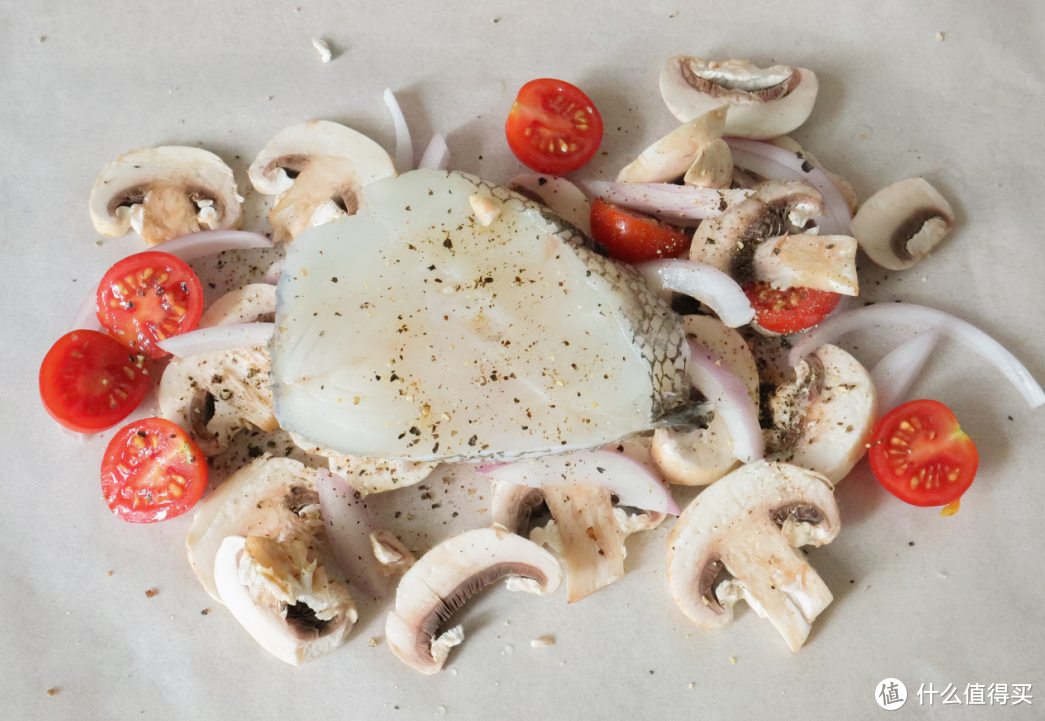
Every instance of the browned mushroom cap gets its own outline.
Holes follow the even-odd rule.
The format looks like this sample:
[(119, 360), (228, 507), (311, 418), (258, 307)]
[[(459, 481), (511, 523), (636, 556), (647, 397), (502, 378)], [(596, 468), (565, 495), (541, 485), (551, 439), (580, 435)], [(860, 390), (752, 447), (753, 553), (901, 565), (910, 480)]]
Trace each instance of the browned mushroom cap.
[[(839, 511), (827, 480), (819, 475), (796, 466), (760, 461), (743, 466), (700, 493), (683, 513), (668, 538), (668, 578), (673, 598), (685, 614), (696, 624), (709, 629), (724, 628), (733, 622), (733, 604), (742, 597), (762, 617), (768, 617), (794, 652), (798, 650), (808, 636), (813, 621), (831, 602), (832, 594), (814, 570), (794, 549), (800, 545), (830, 543), (840, 530)], [(716, 586), (716, 579), (724, 569), (733, 577)]]
[(545, 595), (554, 592), (561, 582), (561, 570), (553, 556), (537, 545), (500, 527), (494, 527), (466, 532), (442, 542), (423, 556), (403, 577), (397, 589), (395, 610), (389, 613), (386, 625), (386, 634), (393, 653), (410, 667), (427, 675), (435, 674), (441, 669), (451, 647), (463, 641), (464, 633), (460, 626), (438, 633), (471, 596), (502, 577), (509, 576), (509, 588)]
[(892, 270), (903, 270), (911, 267), (927, 255), (946, 235), (954, 225), (954, 213), (950, 203), (923, 178), (913, 178), (896, 183), (879, 191), (866, 201), (852, 220), (852, 231), (861, 247), (871, 260), (880, 266)]
[(801, 125), (810, 116), (818, 91), (818, 80), (809, 69), (779, 65), (763, 69), (743, 60), (709, 61), (700, 58), (679, 55), (668, 58), (659, 77), (661, 94), (670, 111), (684, 123), (717, 107), (728, 106), (725, 135), (759, 138), (770, 138), (785, 134)]
[(754, 279), (753, 258), (759, 244), (766, 239), (803, 228), (812, 218), (821, 214), (823, 210), (822, 198), (817, 191), (802, 183), (773, 181), (758, 185), (753, 195), (715, 218), (703, 221), (695, 232), (690, 251), (690, 259), (711, 265), (729, 274), (742, 284)]

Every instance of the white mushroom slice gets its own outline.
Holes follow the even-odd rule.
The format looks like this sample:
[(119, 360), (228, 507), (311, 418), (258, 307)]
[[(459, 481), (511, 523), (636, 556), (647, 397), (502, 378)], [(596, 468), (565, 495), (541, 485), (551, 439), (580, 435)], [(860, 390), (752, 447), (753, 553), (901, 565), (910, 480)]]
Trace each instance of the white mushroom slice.
[(364, 496), (375, 493), (381, 493), (416, 484), (425, 479), (437, 466), (438, 462), (414, 462), (347, 455), (322, 447), (295, 434), (290, 434), (294, 443), (307, 452), (328, 458), (329, 469), (344, 478), (353, 489)]
[(929, 253), (944, 238), (954, 225), (954, 212), (948, 201), (922, 177), (897, 182), (879, 191), (866, 201), (852, 220), (852, 231), (863, 250), (874, 263), (890, 270), (902, 270), (912, 267)]
[(221, 599), (236, 619), (264, 649), (286, 663), (297, 666), (331, 652), (343, 643), (358, 617), (353, 601), (344, 587), (328, 578), (324, 568), (311, 558), (310, 550), (299, 540), (280, 542), (267, 537), (234, 535), (224, 538), (214, 559), (215, 584)]
[(573, 225), (587, 237), (591, 238), (590, 203), (585, 193), (567, 179), (556, 176), (529, 173), (516, 176), (507, 184), (507, 188), (547, 207), (564, 220)]
[(775, 289), (782, 290), (798, 287), (810, 288), (852, 296), (859, 295), (856, 261), (857, 240), (847, 236), (822, 236), (810, 233), (790, 234), (764, 240), (756, 247), (752, 260), (753, 276), (759, 280), (767, 282)]
[(799, 182), (783, 182), (773, 181), (758, 185), (756, 191), (751, 197), (729, 209), (721, 215), (702, 222), (695, 232), (690, 251), (690, 259), (711, 265), (729, 274), (742, 285), (755, 279), (752, 259), (760, 243), (767, 239), (802, 229), (810, 219), (823, 213), (823, 202), (819, 192)]
[(682, 176), (693, 164), (699, 153), (714, 141), (721, 139), (726, 119), (726, 107), (712, 109), (688, 121), (644, 150), (638, 158), (622, 169), (616, 178), (616, 182), (650, 183), (671, 182)]
[(442, 542), (423, 556), (403, 577), (397, 589), (395, 609), (387, 618), (386, 633), (390, 648), (397, 657), (409, 666), (427, 675), (435, 674), (441, 669), (451, 646), (459, 644), (465, 635), (459, 626), (439, 636), (439, 631), (472, 595), (504, 576), (519, 577), (524, 583), (512, 585), (516, 589), (543, 595), (554, 593), (561, 581), (561, 569), (552, 555), (532, 542), (496, 526), (466, 532)]
[(768, 405), (773, 427), (763, 432), (766, 444), (766, 458), (795, 464), (823, 475), (833, 484), (842, 480), (866, 452), (866, 443), (877, 420), (877, 393), (867, 370), (852, 356), (838, 347), (826, 344), (795, 366), (796, 380), (790, 384), (778, 387), (769, 398)]
[(265, 455), (235, 473), (198, 505), (186, 541), (189, 560), (200, 582), (210, 595), (220, 601), (214, 578), (214, 559), (222, 540), (228, 536), (264, 536), (282, 542), (299, 540), (308, 544), (324, 533), (315, 471), (292, 459), (275, 458)]
[[(733, 453), (731, 436), (723, 416), (716, 414), (706, 428), (659, 428), (654, 432), (650, 452), (655, 465), (669, 482), (684, 485), (706, 485), (716, 481), (731, 471), (738, 463)], [(736, 330), (727, 327), (719, 320), (710, 316), (688, 315), (683, 318), (682, 324), (686, 335), (717, 354), (745, 384), (756, 406), (759, 401), (759, 376), (754, 358), (745, 341)]]
[(734, 170), (731, 152), (727, 143), (721, 139), (716, 139), (701, 149), (697, 154), (683, 178), (685, 185), (715, 189), (726, 189), (731, 186)]
[(275, 136), (257, 156), (249, 168), (249, 178), (259, 192), (277, 196), (269, 217), (274, 233), (273, 240), (278, 242), (295, 238), (304, 228), (355, 213), (364, 203), (360, 190), (369, 182), (396, 174), (393, 161), (384, 149), (366, 136), (340, 124), (327, 121), (311, 121), (286, 128)]
[(198, 327), (205, 328), (226, 325), (232, 325), (268, 319), (275, 313), (276, 307), (275, 286), (267, 283), (258, 283), (247, 285), (223, 295), (210, 306), (201, 316)]
[[(817, 573), (793, 547), (802, 544), (821, 545), (832, 542), (840, 530), (839, 511), (827, 480), (815, 473), (792, 465), (759, 461), (738, 469), (698, 495), (682, 514), (667, 540), (667, 572), (672, 595), (686, 616), (699, 626), (711, 629), (724, 628), (732, 623), (734, 602), (740, 598), (747, 600), (761, 618), (769, 618), (793, 651), (797, 651), (807, 638), (814, 620), (834, 598)], [(724, 569), (733, 577), (716, 587), (714, 582)]]
[(252, 426), (266, 432), (273, 432), (279, 427), (273, 412), (272, 392), (269, 384), (270, 358), (267, 348), (240, 348), (228, 351), (218, 351), (173, 359), (164, 370), (158, 393), (161, 416), (179, 426), (194, 439), (206, 455), (211, 456), (223, 451), (239, 431)]
[(673, 56), (665, 63), (660, 76), (660, 92), (667, 106), (679, 121), (686, 122), (722, 105), (729, 106), (724, 129), (726, 135), (756, 138), (772, 138), (790, 132), (804, 123), (811, 113), (818, 91), (818, 82), (814, 73), (808, 69), (777, 65), (763, 70), (744, 60), (706, 61), (697, 57)]
[(534, 509), (542, 505), (544, 501), (543, 491), (539, 488), (517, 484), (505, 481), (491, 481), (493, 495), (491, 506), (493, 523), (500, 525), (512, 532), (526, 537), (530, 517)]
[(241, 206), (232, 171), (217, 155), (199, 148), (175, 146), (161, 146), (134, 150), (122, 155), (104, 167), (90, 193), (89, 208), (96, 231), (108, 237), (119, 237), (134, 227), (150, 246), (203, 229), (218, 230), (240, 228), (242, 223)]

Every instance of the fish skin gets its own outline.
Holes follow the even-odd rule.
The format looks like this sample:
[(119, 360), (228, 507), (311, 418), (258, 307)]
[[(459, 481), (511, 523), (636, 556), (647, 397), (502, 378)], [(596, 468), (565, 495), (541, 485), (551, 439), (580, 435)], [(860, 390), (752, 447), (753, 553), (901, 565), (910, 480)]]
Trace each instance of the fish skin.
[[(524, 215), (541, 229), (566, 244), (592, 275), (596, 274), (610, 286), (611, 295), (619, 304), (618, 320), (629, 344), (639, 351), (648, 368), (652, 409), (647, 423), (650, 427), (670, 412), (689, 402), (689, 384), (685, 371), (689, 351), (684, 332), (674, 312), (630, 265), (618, 262), (606, 256), (603, 249), (575, 227), (547, 208), (505, 188), (485, 181), (473, 175), (455, 171), (412, 171), (432, 173), (439, 177), (464, 180), (473, 185), (477, 194), (498, 198), (509, 209)], [(418, 461), (425, 460), (451, 461), (484, 459), (507, 460), (546, 455), (580, 447), (560, 448), (548, 446), (519, 452), (509, 453), (493, 448), (482, 451), (445, 454), (436, 453), (396, 455), (398, 459)], [(274, 372), (276, 412), (280, 417), (280, 376)], [(279, 341), (274, 342), (274, 366), (278, 365)], [(618, 440), (614, 438), (593, 443), (591, 447)], [(358, 455), (359, 448), (343, 450)], [(281, 313), (277, 311), (277, 327), (281, 321)], [(291, 252), (300, 245), (296, 242)]]

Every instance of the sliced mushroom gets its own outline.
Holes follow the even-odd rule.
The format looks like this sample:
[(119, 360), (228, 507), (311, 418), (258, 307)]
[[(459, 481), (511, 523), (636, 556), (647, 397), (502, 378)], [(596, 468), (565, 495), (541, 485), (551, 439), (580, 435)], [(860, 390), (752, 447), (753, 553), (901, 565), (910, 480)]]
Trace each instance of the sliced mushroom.
[(553, 556), (537, 545), (500, 527), (467, 531), (442, 542), (423, 556), (403, 577), (397, 589), (395, 609), (387, 617), (386, 634), (390, 648), (397, 657), (409, 666), (427, 675), (435, 674), (442, 668), (451, 647), (464, 641), (463, 627), (457, 626), (442, 634), (438, 633), (471, 596), (502, 577), (509, 576), (509, 588), (543, 595), (554, 593), (561, 581), (561, 570)]
[(119, 237), (133, 227), (151, 246), (202, 229), (212, 230), (238, 228), (242, 225), (241, 206), (232, 171), (217, 155), (199, 148), (175, 146), (161, 146), (134, 150), (122, 155), (104, 167), (91, 191), (89, 209), (96, 230), (107, 237)]
[(416, 484), (425, 479), (439, 463), (435, 462), (415, 462), (363, 457), (347, 455), (319, 446), (295, 434), (290, 434), (294, 443), (309, 453), (328, 458), (329, 469), (344, 478), (353, 489), (364, 496), (375, 493), (381, 493)]
[(309, 661), (341, 645), (358, 616), (351, 598), (342, 584), (329, 578), (323, 559), (325, 529), (319, 503), (315, 472), (292, 459), (274, 458), (265, 455), (233, 475), (199, 505), (185, 543), (190, 563), (202, 585), (216, 600), (226, 604), (235, 617), (265, 649), (282, 660), (295, 665)]
[(722, 136), (726, 118), (726, 107), (714, 108), (688, 121), (644, 150), (638, 158), (622, 169), (616, 178), (616, 182), (650, 183), (671, 182), (684, 175), (693, 164), (700, 152)]
[(215, 582), (222, 601), (237, 620), (264, 649), (286, 663), (297, 666), (329, 653), (341, 646), (359, 616), (345, 586), (331, 580), (324, 569), (309, 558), (310, 552), (300, 541), (286, 543), (259, 536), (230, 536), (223, 539), (215, 558)]
[(341, 216), (354, 214), (364, 203), (360, 189), (369, 182), (396, 174), (394, 163), (385, 150), (366, 136), (340, 124), (320, 120), (294, 125), (278, 133), (258, 155), (250, 166), (249, 176), (255, 188), (261, 193), (277, 196), (269, 217), (276, 242), (293, 239), (308, 226), (320, 224)]
[(493, 481), (491, 485), (493, 493), (491, 507), (493, 522), (504, 527), (513, 533), (526, 536), (532, 512), (544, 503), (544, 492), (539, 488), (502, 481)]
[(697, 154), (683, 178), (685, 185), (715, 189), (723, 189), (730, 188), (732, 183), (734, 170), (731, 152), (727, 143), (721, 139), (716, 139), (701, 149)]
[(772, 143), (808, 160), (813, 165), (822, 169), (844, 198), (851, 214), (855, 214), (859, 206), (858, 199), (851, 183), (844, 177), (825, 168), (813, 154), (803, 148), (799, 143), (789, 136), (781, 136), (771, 140)]
[(754, 277), (769, 284), (778, 290), (800, 287), (810, 288), (852, 296), (860, 295), (856, 263), (857, 240), (847, 236), (822, 236), (811, 232), (785, 235), (764, 240), (755, 249), (752, 260), (752, 269)]
[[(814, 620), (834, 598), (817, 573), (794, 548), (803, 545), (822, 545), (832, 542), (840, 530), (839, 510), (827, 480), (815, 473), (792, 465), (759, 461), (739, 468), (697, 496), (682, 514), (667, 540), (667, 572), (672, 595), (686, 616), (699, 626), (715, 630), (732, 624), (734, 602), (744, 598), (761, 618), (769, 618), (793, 651), (797, 651), (807, 638)], [(724, 569), (733, 577), (716, 586), (716, 580)]]
[(753, 259), (759, 244), (769, 238), (801, 230), (810, 220), (823, 212), (822, 198), (817, 191), (801, 183), (772, 181), (758, 185), (756, 191), (751, 197), (729, 209), (721, 215), (702, 222), (695, 232), (690, 251), (690, 260), (707, 263), (729, 274), (742, 285), (755, 279)]
[(370, 541), (373, 552), (383, 574), (387, 577), (404, 574), (416, 561), (415, 557), (397, 537), (389, 531), (382, 529), (370, 532)]
[[(656, 466), (668, 482), (684, 485), (705, 485), (715, 482), (731, 471), (739, 463), (733, 455), (731, 435), (721, 415), (715, 415), (706, 428), (659, 428), (653, 433), (651, 455)], [(759, 377), (754, 358), (745, 341), (736, 330), (727, 327), (719, 320), (710, 316), (688, 315), (683, 317), (682, 324), (686, 335), (717, 354), (747, 386), (753, 400), (757, 405), (759, 398)]]
[(852, 231), (863, 250), (873, 262), (889, 270), (902, 270), (912, 267), (941, 242), (954, 225), (954, 212), (948, 201), (932, 186), (921, 177), (897, 182), (879, 191), (866, 201), (852, 220)]
[(877, 420), (877, 393), (867, 370), (848, 353), (833, 345), (823, 345), (795, 368), (796, 378), (792, 383), (778, 387), (768, 396), (763, 411), (772, 427), (764, 432), (767, 459), (792, 463), (821, 474), (834, 484), (842, 480), (866, 452), (866, 443)]
[(697, 57), (673, 56), (665, 63), (660, 76), (661, 95), (672, 114), (684, 123), (713, 109), (728, 105), (725, 127), (725, 135), (758, 138), (772, 138), (790, 132), (804, 123), (811, 113), (818, 91), (818, 82), (814, 73), (808, 69), (777, 65), (764, 70), (744, 60), (707, 61)]
[(276, 309), (276, 285), (265, 283), (256, 283), (247, 285), (225, 294), (215, 301), (201, 316), (198, 327), (205, 328), (226, 325), (232, 325), (257, 321), (271, 321)]
[(563, 219), (573, 225), (587, 237), (591, 237), (591, 207), (587, 197), (577, 186), (564, 178), (556, 176), (532, 173), (517, 175), (506, 185), (509, 189), (546, 206)]

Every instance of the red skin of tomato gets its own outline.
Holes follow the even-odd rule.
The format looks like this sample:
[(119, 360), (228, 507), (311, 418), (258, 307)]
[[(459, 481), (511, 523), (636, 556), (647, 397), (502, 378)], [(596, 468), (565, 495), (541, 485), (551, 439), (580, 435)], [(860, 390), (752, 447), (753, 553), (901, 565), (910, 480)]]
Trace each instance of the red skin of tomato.
[(176, 424), (161, 418), (147, 418), (130, 424), (119, 430), (107, 446), (101, 469), (101, 481), (104, 497), (113, 513), (124, 520), (135, 523), (148, 523), (166, 520), (187, 512), (199, 501), (207, 485), (208, 469), (205, 457), (196, 444)]
[(789, 334), (801, 331), (818, 324), (837, 306), (841, 298), (840, 294), (808, 288), (793, 288), (781, 291), (771, 288), (767, 282), (753, 282), (743, 288), (756, 314), (754, 322), (766, 330), (777, 333)]
[(116, 263), (105, 275), (99, 285), (97, 296), (97, 316), (103, 327), (115, 338), (135, 353), (139, 353), (151, 358), (160, 358), (168, 354), (155, 343), (168, 337), (194, 330), (202, 314), (204, 301), (202, 285), (198, 277), (185, 262), (170, 254), (157, 251), (148, 251), (130, 256)]
[(133, 356), (121, 343), (102, 333), (91, 330), (75, 330), (61, 337), (46, 354), (39, 371), (39, 390), (45, 409), (62, 426), (79, 433), (96, 433), (115, 426), (137, 408), (149, 389), (148, 369), (143, 358)]
[(564, 81), (546, 78), (529, 81), (521, 88), (506, 121), (505, 131), (509, 147), (521, 162), (538, 173), (561, 175), (581, 168), (594, 156), (601, 142), (603, 134), (602, 119), (594, 104), (581, 90)]
[(907, 503), (917, 506), (943, 506), (958, 500), (972, 484), (978, 467), (978, 452), (974, 443), (961, 429), (952, 411), (943, 404), (933, 400), (915, 400), (897, 407), (880, 420), (874, 429), (868, 454), (871, 468), (879, 482), (891, 493)]
[(653, 217), (595, 199), (592, 204), (591, 221), (593, 239), (604, 246), (613, 258), (630, 263), (639, 263), (651, 260), (680, 257), (688, 251), (691, 238), (680, 230)]

